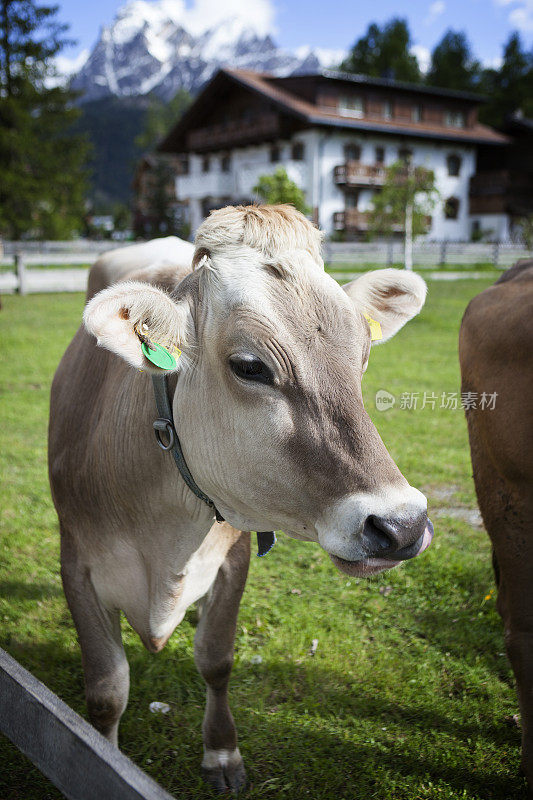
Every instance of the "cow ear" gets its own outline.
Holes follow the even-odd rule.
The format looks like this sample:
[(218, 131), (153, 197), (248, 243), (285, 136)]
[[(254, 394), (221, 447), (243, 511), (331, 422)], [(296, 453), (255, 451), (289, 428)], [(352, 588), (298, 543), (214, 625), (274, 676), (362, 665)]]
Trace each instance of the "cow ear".
[[(116, 284), (96, 294), (86, 306), (82, 320), (87, 330), (96, 337), (98, 345), (103, 347), (120, 356), (134, 367), (152, 372), (160, 372), (157, 366), (146, 358), (141, 345), (158, 344), (173, 354), (178, 349), (182, 349), (186, 344), (187, 331), (192, 328), (192, 318), (187, 298), (176, 302), (165, 292), (152, 285), (135, 281)], [(169, 370), (176, 371), (180, 360)], [(152, 347), (149, 352), (156, 352)]]
[(379, 343), (388, 339), (395, 335), (401, 327), (419, 312), (424, 304), (427, 291), (427, 287), (424, 281), (420, 276), (413, 272), (395, 269), (383, 269), (369, 272), (343, 286), (344, 289), (357, 308), (371, 320), (377, 321), (381, 329), (381, 338), (373, 338), (373, 343)]

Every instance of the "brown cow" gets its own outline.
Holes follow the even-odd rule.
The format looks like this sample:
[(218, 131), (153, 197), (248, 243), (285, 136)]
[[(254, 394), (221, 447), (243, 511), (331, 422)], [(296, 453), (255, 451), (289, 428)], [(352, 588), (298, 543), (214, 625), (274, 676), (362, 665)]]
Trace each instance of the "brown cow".
[[(338, 568), (352, 575), (371, 575), (420, 554), (432, 540), (425, 496), (405, 481), (363, 408), (361, 382), (371, 348), (371, 330), (365, 314), (379, 324), (385, 341), (422, 308), (427, 287), (419, 276), (392, 269), (368, 273), (342, 289), (325, 271), (320, 254), (320, 233), (292, 207), (225, 208), (212, 214), (198, 230), (193, 265), (174, 266), (189, 249), (171, 239), (110, 254), (91, 274), (89, 294), (121, 278), (89, 299), (84, 315), (85, 327), (79, 330), (60, 363), (52, 388), (49, 443), (50, 480), (60, 523), (63, 586), (80, 637), (90, 721), (114, 743), (128, 696), (129, 672), (120, 634), (120, 609), (151, 652), (161, 649), (194, 601), (203, 606), (195, 639), (195, 661), (208, 687), (204, 726), (204, 774), (217, 789), (242, 787), (245, 773), (227, 697), (237, 614), (248, 566), (250, 530), (267, 531), (281, 528), (291, 537), (320, 543)], [(158, 371), (145, 356), (147, 341), (182, 350), (171, 376), (173, 413), (186, 462), (197, 485), (228, 523), (214, 523), (213, 509), (188, 488), (170, 456), (157, 449), (151, 428), (156, 413), (149, 371)]]
[(498, 609), (504, 624), (506, 648), (516, 679), (522, 719), (522, 767), (528, 780), (530, 795), (533, 796), (533, 260), (520, 262), (501, 276), (497, 282), (472, 300), (465, 313), (460, 332), (460, 356), (463, 392), (476, 392), (479, 398), (496, 393), (494, 409), (477, 407), (466, 411), (475, 485), (480, 509), (493, 546), (493, 560), (498, 590)]

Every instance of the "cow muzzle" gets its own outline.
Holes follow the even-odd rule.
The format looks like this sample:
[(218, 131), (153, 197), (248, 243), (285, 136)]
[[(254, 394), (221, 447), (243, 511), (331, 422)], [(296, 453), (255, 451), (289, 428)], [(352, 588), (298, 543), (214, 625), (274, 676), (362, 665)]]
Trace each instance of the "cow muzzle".
[[(416, 557), (428, 548), (433, 538), (433, 526), (426, 513), (426, 498), (417, 490), (408, 486), (374, 495), (352, 495), (334, 506), (329, 514), (323, 515), (316, 525), (320, 542), (337, 568), (351, 576), (369, 576), (394, 567), (405, 561)], [(372, 508), (373, 513), (367, 513)]]

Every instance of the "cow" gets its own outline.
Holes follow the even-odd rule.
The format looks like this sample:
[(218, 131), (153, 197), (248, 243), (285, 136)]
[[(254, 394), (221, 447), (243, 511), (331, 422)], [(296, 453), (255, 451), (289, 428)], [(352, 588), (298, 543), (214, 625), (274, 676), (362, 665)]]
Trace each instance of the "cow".
[[(533, 259), (518, 263), (502, 275), (495, 284), (476, 296), (467, 307), (460, 330), (459, 349), (463, 392), (473, 392), (478, 402), (466, 412), (475, 487), (481, 514), (492, 544), (493, 562), (498, 592), (497, 607), (503, 621), (506, 649), (516, 680), (521, 716), (522, 742), (522, 768), (529, 785), (529, 796), (533, 797), (533, 398), (531, 390), (533, 383)], [(493, 399), (487, 404), (479, 401), (484, 395)]]
[[(323, 269), (320, 232), (292, 206), (281, 206), (227, 207), (211, 213), (198, 230), (191, 262), (179, 263), (188, 251), (171, 240), (107, 255), (93, 268), (83, 322), (58, 367), (52, 386), (49, 437), (49, 475), (61, 532), (61, 576), (81, 647), (90, 722), (113, 743), (118, 744), (118, 724), (128, 700), (129, 674), (118, 622), (121, 609), (150, 652), (162, 649), (192, 603), (199, 603), (200, 618), (195, 636), (194, 661), (208, 688), (203, 733), (202, 775), (216, 789), (237, 791), (245, 785), (245, 772), (227, 696), (237, 616), (249, 564), (250, 532), (281, 529), (291, 537), (321, 544), (337, 568), (349, 575), (371, 576), (425, 551), (433, 535), (425, 497), (404, 479), (363, 408), (361, 380), (368, 363), (372, 329), (386, 341), (423, 307), (426, 283), (416, 274), (390, 269), (366, 273), (342, 289)], [(157, 448), (151, 427), (156, 413), (151, 376), (162, 371), (146, 357), (156, 345), (177, 356), (168, 376), (173, 416), (187, 466), (205, 501), (188, 487), (170, 457)]]

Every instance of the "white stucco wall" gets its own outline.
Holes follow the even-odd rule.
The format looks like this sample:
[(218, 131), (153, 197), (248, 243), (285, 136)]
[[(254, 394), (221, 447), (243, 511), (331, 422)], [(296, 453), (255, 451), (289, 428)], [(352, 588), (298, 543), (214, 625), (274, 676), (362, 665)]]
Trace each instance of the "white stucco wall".
[[(324, 135), (317, 132), (318, 137), (322, 137), (320, 224), (330, 234), (333, 228), (333, 212), (344, 210), (344, 190), (335, 185), (333, 178), (334, 167), (344, 162), (344, 145), (354, 143), (361, 147), (361, 162), (367, 164), (375, 164), (375, 147), (383, 147), (385, 151), (385, 167), (398, 160), (398, 150), (403, 147), (408, 147), (412, 150), (414, 166), (424, 166), (435, 171), (436, 185), (441, 198), (433, 213), (433, 221), (428, 237), (432, 239), (449, 239), (462, 240), (470, 238), (470, 229), (468, 216), (468, 197), (469, 179), (475, 171), (475, 150), (473, 146), (463, 145), (458, 146), (432, 141), (423, 142), (416, 140), (409, 141), (403, 138), (386, 137), (370, 134), (355, 134), (337, 133)], [(447, 220), (444, 216), (444, 200), (452, 196), (460, 200), (458, 220)], [(357, 207), (361, 212), (371, 209), (374, 190), (364, 188), (359, 190), (359, 195)], [(447, 156), (456, 153), (461, 159), (461, 167), (459, 175), (455, 177), (448, 175)]]
[(479, 226), (486, 240), (507, 241), (511, 238), (511, 233), (509, 221), (509, 217), (504, 214), (473, 214), (469, 219), (470, 231), (475, 222), (479, 222)]
[[(178, 200), (189, 200), (193, 233), (201, 219), (201, 202), (207, 199), (213, 203), (224, 200), (231, 202), (256, 199), (252, 190), (260, 175), (273, 173), (279, 165), (285, 167), (289, 176), (304, 190), (307, 203), (312, 208), (318, 206), (320, 227), (330, 235), (333, 231), (333, 213), (345, 210), (345, 191), (334, 183), (334, 168), (344, 162), (344, 148), (346, 144), (358, 144), (361, 148), (361, 163), (376, 164), (375, 147), (383, 147), (385, 152), (385, 167), (397, 160), (399, 148), (408, 147), (413, 151), (413, 163), (434, 170), (440, 198), (432, 213), (432, 226), (426, 238), (437, 240), (470, 240), (473, 220), (468, 213), (468, 199), (469, 179), (475, 173), (476, 160), (475, 147), (471, 145), (447, 143), (430, 140), (410, 140), (404, 137), (381, 136), (377, 134), (310, 129), (294, 135), (293, 140), (277, 142), (280, 149), (280, 160), (276, 163), (270, 163), (270, 144), (235, 149), (231, 153), (230, 172), (222, 172), (220, 155), (211, 155), (209, 172), (202, 172), (202, 156), (191, 155), (189, 174), (175, 179)], [(444, 202), (449, 196), (459, 199), (459, 214), (456, 220), (445, 219)], [(361, 211), (368, 211), (372, 206), (373, 189), (360, 189), (357, 208)], [(495, 215), (490, 215), (491, 220), (483, 219), (482, 228), (497, 228), (498, 234), (507, 234), (507, 218), (495, 220)], [(294, 161), (290, 158), (292, 141), (302, 141), (306, 147), (304, 161)], [(459, 176), (448, 175), (447, 156), (455, 154), (462, 158)]]

